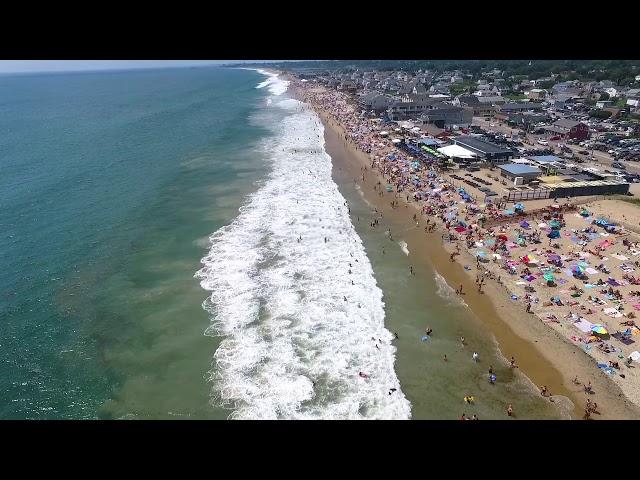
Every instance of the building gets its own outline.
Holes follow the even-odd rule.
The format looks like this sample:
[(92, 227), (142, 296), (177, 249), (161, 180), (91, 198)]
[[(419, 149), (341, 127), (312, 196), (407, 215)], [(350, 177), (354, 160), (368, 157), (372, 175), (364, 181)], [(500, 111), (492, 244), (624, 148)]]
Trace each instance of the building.
[(520, 103), (506, 103), (497, 107), (496, 111), (500, 113), (505, 113), (509, 114), (514, 113), (519, 113), (529, 111), (541, 111), (543, 108), (541, 103), (529, 102), (524, 102)]
[[(500, 175), (519, 185), (526, 184), (538, 178), (542, 175), (542, 171), (538, 167), (522, 164), (508, 163), (497, 167), (500, 171)], [(516, 179), (522, 179), (521, 181), (517, 181)]]
[(596, 102), (595, 107), (599, 109), (603, 109), (607, 107), (609, 107), (613, 105), (613, 101), (607, 100), (600, 100)]
[(540, 156), (528, 156), (527, 159), (531, 161), (534, 166), (536, 166), (542, 170), (548, 175), (556, 173), (561, 167), (563, 163), (562, 159), (556, 156), (552, 155), (544, 155)]
[(489, 163), (503, 163), (514, 157), (514, 153), (512, 150), (504, 148), (480, 138), (472, 136), (460, 136), (452, 139), (455, 145), (461, 146), (477, 154), (478, 158)]
[(437, 104), (434, 104), (432, 108), (422, 115), (420, 118), (424, 124), (433, 124), (440, 128), (445, 128), (454, 125), (465, 127), (469, 126), (472, 122), (473, 115), (471, 111), (463, 108), (441, 103)]
[(544, 99), (546, 96), (546, 90), (537, 88), (534, 88), (528, 91), (525, 91), (525, 95), (531, 99)]
[(393, 103), (393, 99), (387, 96), (376, 93), (372, 93), (361, 96), (358, 101), (360, 106), (368, 111), (373, 111), (377, 113), (381, 113), (388, 109), (391, 104)]
[(545, 127), (545, 130), (554, 135), (558, 135), (563, 138), (583, 140), (589, 138), (589, 133), (588, 126), (584, 123), (568, 119), (560, 119), (553, 123), (551, 126)]
[(399, 100), (393, 102), (386, 111), (390, 120), (397, 121), (417, 118), (431, 108), (436, 101), (423, 96), (410, 96), (408, 95)]

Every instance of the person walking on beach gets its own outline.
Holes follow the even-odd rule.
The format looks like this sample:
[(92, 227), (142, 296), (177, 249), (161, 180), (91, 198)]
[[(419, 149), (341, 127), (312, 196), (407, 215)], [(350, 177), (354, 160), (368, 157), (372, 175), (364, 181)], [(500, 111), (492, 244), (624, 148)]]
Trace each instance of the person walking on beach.
[(472, 360), (477, 363), (479, 358), (479, 356), (477, 352), (474, 352), (472, 356)]
[(508, 404), (507, 409), (507, 415), (510, 417), (514, 416), (513, 415), (513, 409), (512, 404)]
[(409, 268), (411, 276), (412, 275), (414, 274), (413, 269), (413, 268), (410, 264)]
[(463, 336), (461, 336), (460, 341), (461, 339), (461, 343), (464, 348), (465, 345), (465, 337)]

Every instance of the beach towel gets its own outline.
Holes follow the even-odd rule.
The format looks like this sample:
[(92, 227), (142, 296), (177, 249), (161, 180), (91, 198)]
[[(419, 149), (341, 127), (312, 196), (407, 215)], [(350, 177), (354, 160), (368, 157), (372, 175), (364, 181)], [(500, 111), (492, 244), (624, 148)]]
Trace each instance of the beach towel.
[(585, 333), (590, 333), (593, 326), (593, 324), (586, 320), (582, 319), (581, 319), (577, 322), (573, 323), (573, 326)]
[(603, 313), (614, 318), (618, 318), (623, 316), (622, 315), (617, 309), (610, 307), (603, 310)]
[(586, 273), (590, 274), (592, 275), (597, 273), (597, 270), (594, 269), (590, 267), (585, 269)]
[(623, 261), (629, 260), (627, 259), (629, 258), (621, 254), (612, 254), (612, 257), (616, 258)]

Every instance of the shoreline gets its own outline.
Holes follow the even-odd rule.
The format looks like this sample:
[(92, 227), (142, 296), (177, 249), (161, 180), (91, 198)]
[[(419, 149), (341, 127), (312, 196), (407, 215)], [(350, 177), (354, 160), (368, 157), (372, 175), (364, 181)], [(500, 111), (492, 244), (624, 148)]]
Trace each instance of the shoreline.
[[(590, 380), (596, 393), (593, 397), (601, 404), (603, 413), (598, 418), (606, 419), (637, 418), (639, 408), (624, 396), (620, 388), (601, 372), (594, 372), (593, 359), (534, 316), (526, 313), (516, 304), (508, 303), (507, 288), (492, 281), (485, 284), (483, 293), (477, 293), (473, 281), (476, 270), (466, 272), (462, 264), (473, 265), (475, 258), (464, 248), (454, 263), (448, 258), (454, 247), (444, 243), (441, 236), (444, 231), (440, 225), (431, 234), (415, 228), (411, 214), (420, 213), (420, 205), (400, 199), (400, 207), (393, 209), (389, 206), (388, 195), (381, 198), (373, 194), (371, 185), (384, 180), (383, 175), (371, 169), (369, 156), (349, 142), (344, 146), (345, 130), (314, 105), (307, 103), (317, 112), (325, 127), (325, 139), (333, 135), (342, 140), (337, 142), (327, 142), (327, 151), (336, 163), (340, 157), (345, 157), (338, 168), (350, 169), (365, 199), (387, 217), (408, 229), (403, 234), (403, 239), (407, 244), (413, 261), (426, 262), (454, 289), (462, 283), (466, 293), (464, 301), (477, 319), (489, 328), (503, 357), (515, 356), (520, 372), (534, 385), (546, 385), (558, 403), (563, 403), (561, 397), (567, 397), (573, 404), (571, 418), (580, 418), (583, 404), (587, 400), (582, 387), (574, 385), (572, 380), (576, 375), (584, 381)], [(346, 155), (336, 155), (330, 144), (343, 149)], [(301, 100), (297, 91), (289, 89), (293, 96)], [(366, 166), (363, 182), (361, 169)]]

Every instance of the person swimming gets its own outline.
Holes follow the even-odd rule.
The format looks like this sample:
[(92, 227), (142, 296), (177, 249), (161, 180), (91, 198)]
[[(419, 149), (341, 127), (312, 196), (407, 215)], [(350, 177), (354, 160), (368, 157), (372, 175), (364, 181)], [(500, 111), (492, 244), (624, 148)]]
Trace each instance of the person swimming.
[(472, 356), (473, 361), (478, 362), (478, 360), (479, 356), (477, 352), (474, 352)]

